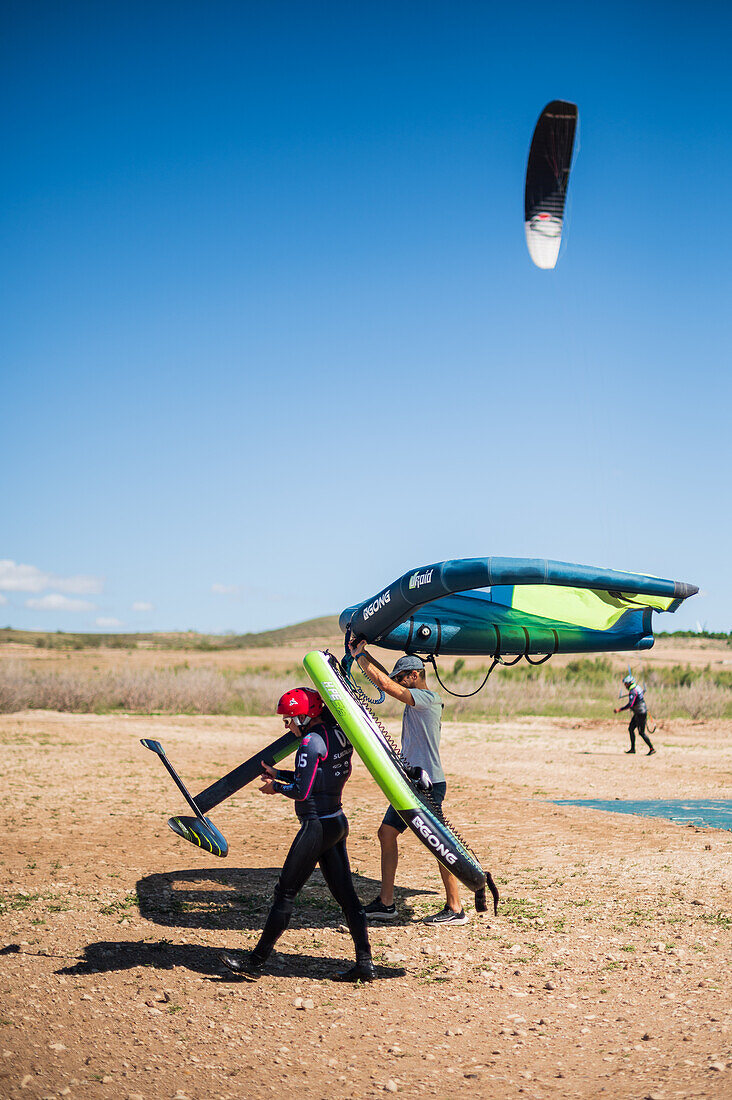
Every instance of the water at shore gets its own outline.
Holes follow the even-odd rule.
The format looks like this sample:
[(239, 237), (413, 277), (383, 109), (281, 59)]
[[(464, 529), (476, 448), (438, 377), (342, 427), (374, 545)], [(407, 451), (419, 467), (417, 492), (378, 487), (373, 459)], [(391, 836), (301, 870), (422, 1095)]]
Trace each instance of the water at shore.
[(560, 805), (572, 805), (619, 813), (665, 818), (680, 823), (723, 829), (732, 830), (732, 801), (728, 800), (681, 799), (659, 800), (631, 800), (563, 799), (551, 800)]

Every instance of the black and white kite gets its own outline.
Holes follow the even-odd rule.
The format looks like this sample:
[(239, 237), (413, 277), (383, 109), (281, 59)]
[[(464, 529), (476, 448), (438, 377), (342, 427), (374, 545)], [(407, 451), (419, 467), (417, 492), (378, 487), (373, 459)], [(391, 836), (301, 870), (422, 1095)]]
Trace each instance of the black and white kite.
[(553, 269), (557, 263), (561, 242), (565, 202), (569, 180), (578, 113), (576, 104), (558, 100), (548, 103), (539, 117), (532, 139), (527, 166), (525, 190), (525, 228), (528, 251), (535, 265), (542, 269)]

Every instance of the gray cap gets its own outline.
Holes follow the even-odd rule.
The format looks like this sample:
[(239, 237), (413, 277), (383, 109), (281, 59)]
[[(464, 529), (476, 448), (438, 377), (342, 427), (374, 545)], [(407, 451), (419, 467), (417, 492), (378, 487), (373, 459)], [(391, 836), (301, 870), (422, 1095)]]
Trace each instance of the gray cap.
[(398, 659), (390, 675), (391, 679), (402, 673), (414, 670), (424, 671), (424, 662), (418, 656), (412, 655), (404, 655)]

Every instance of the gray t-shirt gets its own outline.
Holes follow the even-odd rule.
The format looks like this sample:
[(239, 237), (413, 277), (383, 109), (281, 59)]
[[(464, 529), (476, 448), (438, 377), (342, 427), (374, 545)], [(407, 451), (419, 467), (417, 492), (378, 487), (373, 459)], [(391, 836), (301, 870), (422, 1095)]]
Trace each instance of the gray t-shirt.
[(426, 689), (410, 688), (415, 706), (405, 706), (402, 723), (402, 733), (401, 744), (403, 753), (412, 765), (426, 769), (433, 783), (446, 782), (440, 759), (439, 750), (441, 733), (442, 701), (436, 693)]

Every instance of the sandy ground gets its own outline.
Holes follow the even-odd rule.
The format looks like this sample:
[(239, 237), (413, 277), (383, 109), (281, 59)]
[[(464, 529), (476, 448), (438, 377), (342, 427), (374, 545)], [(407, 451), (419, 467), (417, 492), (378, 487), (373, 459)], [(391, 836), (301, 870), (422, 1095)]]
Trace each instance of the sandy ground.
[[(654, 1098), (732, 1096), (729, 989), (732, 864), (732, 833), (553, 804), (550, 798), (732, 798), (732, 723), (670, 722), (658, 736), (657, 756), (625, 756), (625, 723), (543, 719), (446, 725), (443, 756), (450, 783), (447, 809), (499, 882), (503, 900), (498, 918), (472, 915), (466, 927), (432, 929), (419, 922), (443, 903), (435, 864), (414, 838), (405, 839), (399, 874), (399, 923), (372, 929), (379, 980), (369, 987), (346, 988), (331, 981), (333, 972), (351, 959), (351, 943), (318, 872), (307, 887), (266, 974), (256, 982), (231, 980), (216, 959), (220, 948), (253, 946), (295, 826), (291, 804), (246, 790), (211, 815), (231, 843), (227, 860), (209, 858), (168, 831), (165, 818), (185, 806), (157, 759), (138, 744), (141, 736), (158, 738), (195, 791), (279, 734), (277, 719), (126, 717), (29, 712), (0, 718), (6, 803), (0, 972), (0, 1097), (92, 1097), (104, 1100), (371, 1096)], [(360, 763), (345, 793), (351, 828), (349, 846), (358, 892), (366, 902), (378, 892), (377, 828), (384, 802)]]

